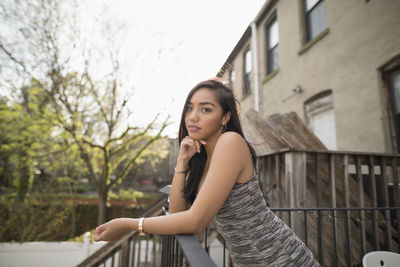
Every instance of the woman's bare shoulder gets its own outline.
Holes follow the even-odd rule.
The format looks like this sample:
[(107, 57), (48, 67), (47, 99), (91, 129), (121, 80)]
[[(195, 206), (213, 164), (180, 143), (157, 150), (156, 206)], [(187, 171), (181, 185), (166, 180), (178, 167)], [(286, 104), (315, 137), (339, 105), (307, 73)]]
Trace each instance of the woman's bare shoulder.
[(244, 138), (238, 133), (233, 131), (229, 131), (222, 133), (222, 134), (218, 140), (218, 141), (223, 140), (227, 140), (236, 141), (245, 142)]
[(249, 155), (247, 144), (244, 138), (239, 134), (235, 132), (224, 132), (219, 138), (215, 147), (211, 161), (210, 170), (215, 168), (223, 171), (223, 173), (227, 175), (222, 175), (219, 177), (227, 177), (227, 179), (234, 179), (233, 182), (235, 182), (239, 176), (248, 165), (249, 161), (248, 159)]
[(238, 150), (242, 151), (243, 150), (247, 150), (247, 144), (244, 138), (239, 134), (235, 132), (231, 131), (227, 132), (224, 132), (218, 139), (216, 147), (225, 147), (223, 148), (228, 149), (231, 151), (235, 151), (235, 149), (238, 153)]

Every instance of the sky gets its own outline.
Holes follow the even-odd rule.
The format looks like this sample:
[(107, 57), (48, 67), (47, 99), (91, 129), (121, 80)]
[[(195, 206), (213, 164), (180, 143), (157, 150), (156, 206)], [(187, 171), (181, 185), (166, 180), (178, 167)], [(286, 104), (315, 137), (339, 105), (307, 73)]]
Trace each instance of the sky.
[(93, 4), (82, 12), (101, 12), (107, 9), (107, 15), (101, 19), (112, 21), (111, 26), (118, 28), (122, 24), (124, 28), (120, 55), (129, 63), (131, 80), (127, 90), (134, 91), (129, 108), (133, 111), (132, 118), (132, 123), (138, 125), (145, 125), (151, 121), (157, 113), (161, 113), (160, 121), (170, 114), (171, 125), (164, 132), (171, 137), (177, 137), (180, 117), (185, 99), (191, 88), (201, 81), (216, 75), (248, 26), (258, 13), (266, 0), (205, 0), (201, 1), (167, 0), (150, 0), (146, 1), (126, 0), (103, 0), (100, 6), (97, 1), (88, 1)]

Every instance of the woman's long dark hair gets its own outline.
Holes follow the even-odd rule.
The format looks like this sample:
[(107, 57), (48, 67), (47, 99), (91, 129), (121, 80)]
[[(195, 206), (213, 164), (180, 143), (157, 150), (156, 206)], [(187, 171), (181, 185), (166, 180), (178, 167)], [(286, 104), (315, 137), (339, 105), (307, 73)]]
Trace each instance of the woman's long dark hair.
[[(217, 100), (223, 110), (224, 116), (227, 112), (231, 113), (230, 119), (227, 124), (226, 131), (232, 131), (238, 133), (244, 138), (239, 118), (236, 107), (236, 102), (231, 88), (223, 82), (216, 79), (211, 79), (199, 83), (190, 91), (185, 102), (184, 108), (182, 113), (179, 130), (179, 145), (186, 136), (188, 136), (188, 132), (185, 123), (185, 117), (187, 108), (194, 93), (201, 88), (206, 88), (214, 92)], [(183, 195), (191, 204), (195, 200), (199, 183), (204, 171), (207, 158), (206, 152), (204, 147), (202, 144), (200, 153), (196, 153), (189, 161), (189, 176), (186, 184), (183, 190)], [(246, 141), (251, 152), (254, 164), (256, 159), (256, 154), (254, 150), (247, 141)]]

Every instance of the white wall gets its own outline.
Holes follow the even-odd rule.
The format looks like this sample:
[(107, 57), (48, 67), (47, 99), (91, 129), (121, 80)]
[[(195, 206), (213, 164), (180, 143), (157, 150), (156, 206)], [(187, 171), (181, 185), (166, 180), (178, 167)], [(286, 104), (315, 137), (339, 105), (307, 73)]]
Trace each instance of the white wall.
[(77, 265), (95, 251), (105, 244), (106, 242), (89, 243), (89, 233), (86, 232), (84, 242), (37, 242), (15, 243), (0, 243), (0, 267), (24, 267), (28, 266), (33, 267), (40, 266), (47, 267), (45, 266), (69, 267)]

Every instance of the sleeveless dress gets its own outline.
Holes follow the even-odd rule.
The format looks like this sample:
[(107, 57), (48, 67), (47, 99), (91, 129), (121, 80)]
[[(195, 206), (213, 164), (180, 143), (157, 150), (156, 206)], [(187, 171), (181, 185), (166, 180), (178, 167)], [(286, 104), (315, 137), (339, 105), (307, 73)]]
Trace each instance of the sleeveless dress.
[(276, 216), (267, 206), (263, 195), (259, 185), (253, 163), (254, 174), (248, 182), (242, 183), (235, 183), (225, 202), (214, 218), (218, 231), (224, 238), (234, 266), (239, 267), (244, 266), (248, 267), (255, 266), (321, 266), (314, 258), (311, 252), (306, 246), (287, 225)]

